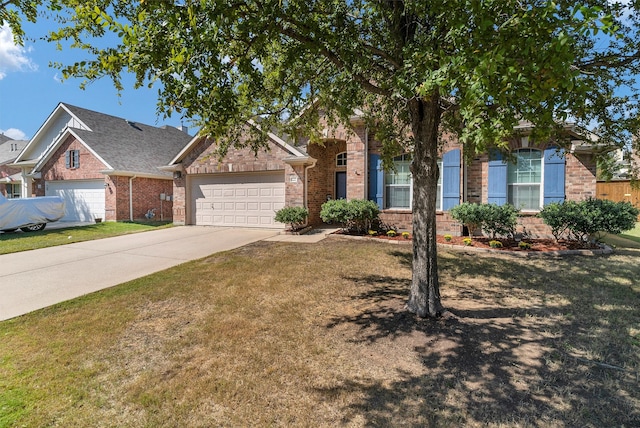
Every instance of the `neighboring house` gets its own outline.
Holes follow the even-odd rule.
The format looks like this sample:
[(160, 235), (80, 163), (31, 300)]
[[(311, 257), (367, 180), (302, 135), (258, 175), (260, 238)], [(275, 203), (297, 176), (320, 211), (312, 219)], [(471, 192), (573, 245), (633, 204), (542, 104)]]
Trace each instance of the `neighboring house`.
[(21, 193), (21, 178), (20, 169), (9, 166), (23, 149), (27, 145), (28, 141), (18, 140), (14, 140), (0, 133), (0, 193), (8, 198), (13, 198), (20, 197)]
[[(389, 225), (406, 231), (412, 228), (411, 206), (413, 191), (408, 154), (395, 158), (395, 171), (383, 171), (380, 154), (381, 146), (358, 114), (351, 117), (351, 129), (326, 130), (322, 145), (299, 141), (294, 143), (274, 134), (269, 134), (269, 150), (260, 152), (255, 157), (252, 151), (231, 148), (223, 160), (211, 155), (215, 147), (212, 140), (197, 135), (166, 167), (174, 172), (174, 222), (181, 224), (237, 226), (285, 227), (273, 220), (274, 211), (284, 206), (306, 206), (310, 212), (309, 223), (316, 226), (322, 223), (319, 215), (321, 206), (327, 199), (373, 199), (381, 209), (381, 219)], [(517, 162), (513, 164), (503, 160), (499, 153), (478, 156), (467, 165), (463, 160), (462, 148), (452, 139), (443, 142), (440, 162), (441, 176), (436, 197), (438, 233), (464, 234), (462, 227), (453, 220), (447, 211), (464, 201), (482, 203), (513, 204), (522, 210), (521, 227), (533, 235), (547, 235), (548, 231), (535, 215), (547, 203), (568, 199), (579, 200), (596, 195), (596, 168), (593, 152), (595, 143), (582, 141), (573, 126), (566, 125), (567, 136), (572, 139), (570, 150), (558, 152), (554, 144), (530, 145), (527, 135), (530, 130), (523, 124), (513, 132), (524, 136), (511, 141), (511, 148)]]
[(65, 198), (67, 215), (60, 221), (92, 221), (97, 218), (109, 221), (146, 219), (148, 213), (153, 212), (155, 219), (172, 220), (172, 174), (157, 168), (167, 164), (192, 138), (186, 133), (174, 127), (155, 127), (128, 121), (124, 119), (66, 104), (60, 102), (12, 164), (21, 170), (22, 186), (21, 193), (23, 197), (58, 195)]

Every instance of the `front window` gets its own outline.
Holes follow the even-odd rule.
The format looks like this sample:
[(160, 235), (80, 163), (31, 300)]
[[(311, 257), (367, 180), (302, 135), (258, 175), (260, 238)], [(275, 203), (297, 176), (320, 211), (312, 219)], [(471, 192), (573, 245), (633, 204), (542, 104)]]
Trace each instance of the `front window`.
[(66, 168), (71, 169), (75, 169), (79, 168), (80, 158), (79, 154), (79, 150), (70, 150), (66, 152), (65, 157), (65, 162)]
[(542, 204), (541, 199), (542, 165), (542, 152), (534, 149), (520, 149), (515, 153), (516, 159), (516, 164), (509, 163), (507, 172), (508, 190), (508, 202), (517, 208), (526, 211), (539, 210)]
[(410, 156), (406, 154), (398, 157), (394, 158), (394, 170), (390, 171), (385, 174), (385, 208), (398, 209), (410, 209), (412, 198), (412, 180), (410, 170)]

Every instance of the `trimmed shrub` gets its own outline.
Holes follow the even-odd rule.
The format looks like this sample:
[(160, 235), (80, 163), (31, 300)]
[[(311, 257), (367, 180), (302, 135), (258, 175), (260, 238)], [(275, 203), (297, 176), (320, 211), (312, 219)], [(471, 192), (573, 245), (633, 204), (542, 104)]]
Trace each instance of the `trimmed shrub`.
[(551, 229), (556, 240), (565, 237), (573, 240), (586, 241), (593, 238), (600, 238), (600, 233), (618, 234), (634, 228), (638, 213), (638, 209), (628, 202), (616, 202), (591, 198), (580, 202), (568, 201), (550, 204), (544, 207), (539, 214), (543, 220)]
[(483, 222), (485, 206), (480, 204), (465, 202), (454, 207), (449, 211), (452, 218), (467, 227), (470, 236), (474, 236), (475, 231), (481, 229)]
[(321, 208), (320, 215), (321, 219), (327, 223), (337, 223), (347, 230), (365, 234), (370, 229), (372, 229), (373, 222), (378, 219), (379, 209), (376, 203), (372, 201), (356, 199), (348, 201), (343, 198), (338, 200), (331, 200), (324, 203)]
[(482, 230), (486, 233), (490, 234), (492, 239), (498, 236), (512, 237), (515, 233), (519, 210), (510, 204), (501, 205), (493, 204), (486, 204), (483, 211), (482, 226)]
[(291, 207), (285, 207), (277, 211), (275, 215), (275, 221), (286, 224), (289, 224), (292, 230), (295, 230), (299, 228), (304, 225), (309, 214), (307, 209), (303, 207)]

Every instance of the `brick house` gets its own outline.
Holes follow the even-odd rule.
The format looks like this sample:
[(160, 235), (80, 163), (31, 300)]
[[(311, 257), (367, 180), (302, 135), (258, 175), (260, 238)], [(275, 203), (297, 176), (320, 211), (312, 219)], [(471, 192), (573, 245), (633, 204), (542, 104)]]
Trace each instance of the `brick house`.
[(21, 181), (20, 169), (10, 166), (14, 161), (18, 155), (27, 145), (28, 141), (18, 140), (14, 140), (0, 133), (0, 193), (7, 198), (11, 198), (20, 197)]
[[(293, 142), (269, 132), (269, 149), (255, 156), (251, 150), (230, 148), (226, 157), (221, 160), (212, 155), (214, 143), (205, 137), (196, 136), (165, 168), (174, 172), (174, 222), (180, 224), (235, 226), (285, 227), (273, 220), (274, 211), (284, 206), (306, 206), (310, 212), (309, 223), (316, 226), (322, 223), (319, 214), (322, 205), (326, 200), (340, 198), (374, 200), (380, 208), (382, 221), (401, 230), (412, 230), (412, 187), (408, 155), (395, 158), (395, 171), (384, 171), (381, 164), (381, 145), (366, 126), (361, 116), (356, 114), (350, 120), (350, 128), (327, 129), (322, 144), (311, 144), (305, 139)], [(503, 160), (499, 153), (478, 156), (469, 163), (464, 163), (462, 147), (451, 137), (443, 141), (440, 162), (441, 175), (437, 198), (437, 224), (439, 233), (464, 234), (462, 226), (453, 221), (448, 212), (452, 207), (464, 201), (482, 203), (513, 204), (521, 209), (520, 227), (534, 236), (548, 235), (548, 231), (535, 215), (545, 203), (567, 199), (580, 200), (596, 194), (596, 167), (592, 142), (584, 143), (571, 125), (564, 127), (571, 140), (571, 149), (558, 151), (552, 143), (529, 145), (526, 123), (514, 132), (524, 136), (510, 141), (516, 164)]]
[(61, 221), (92, 221), (97, 218), (109, 221), (146, 219), (146, 214), (152, 212), (155, 219), (172, 220), (173, 208), (172, 196), (173, 186), (171, 173), (157, 168), (164, 165), (180, 151), (191, 138), (187, 133), (172, 127), (155, 127), (128, 121), (124, 119), (66, 104), (60, 103), (51, 114), (11, 165), (21, 171), (21, 197), (58, 195), (65, 198), (67, 212)]

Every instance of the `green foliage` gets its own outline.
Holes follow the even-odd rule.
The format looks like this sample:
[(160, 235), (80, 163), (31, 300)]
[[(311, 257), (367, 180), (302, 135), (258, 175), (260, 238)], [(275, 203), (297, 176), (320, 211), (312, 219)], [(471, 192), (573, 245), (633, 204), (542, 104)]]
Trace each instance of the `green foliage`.
[(472, 242), (472, 238), (468, 237), (464, 237), (466, 238), (463, 238), (463, 242), (465, 246), (471, 246), (473, 241)]
[(487, 204), (463, 203), (451, 209), (450, 213), (453, 218), (467, 227), (471, 236), (479, 229), (489, 234), (494, 238), (498, 235), (505, 236), (513, 236), (517, 222), (518, 209), (509, 204), (501, 205)]
[(492, 248), (502, 248), (503, 246), (502, 242), (497, 240), (493, 240), (489, 241), (489, 246)]
[(555, 203), (545, 206), (539, 214), (542, 219), (552, 230), (553, 235), (557, 240), (563, 237), (576, 240), (585, 241), (593, 237), (598, 238), (600, 233), (618, 234), (634, 228), (639, 211), (630, 202), (616, 202), (591, 198), (580, 202), (568, 201), (561, 203)]
[(454, 207), (449, 211), (452, 218), (467, 227), (470, 235), (473, 236), (477, 230), (481, 229), (484, 217), (484, 206), (479, 204), (465, 202)]
[(364, 233), (371, 229), (373, 222), (378, 219), (379, 209), (375, 202), (366, 200), (356, 199), (348, 201), (343, 198), (338, 200), (331, 200), (324, 203), (321, 208), (320, 216), (323, 221), (329, 223), (337, 223), (343, 225), (344, 228), (350, 231), (354, 231), (360, 233)]
[(275, 217), (275, 221), (282, 223), (289, 224), (291, 229), (295, 230), (304, 225), (309, 214), (308, 210), (303, 207), (298, 207), (288, 206), (290, 207), (285, 207), (277, 211)]
[(518, 215), (519, 210), (510, 204), (499, 205), (495, 204), (485, 204), (483, 210), (482, 230), (487, 233), (493, 238), (497, 236), (505, 236), (510, 237), (514, 235), (517, 223)]
[(522, 241), (518, 243), (518, 247), (521, 249), (526, 250), (528, 250), (532, 248), (532, 244), (524, 241)]

